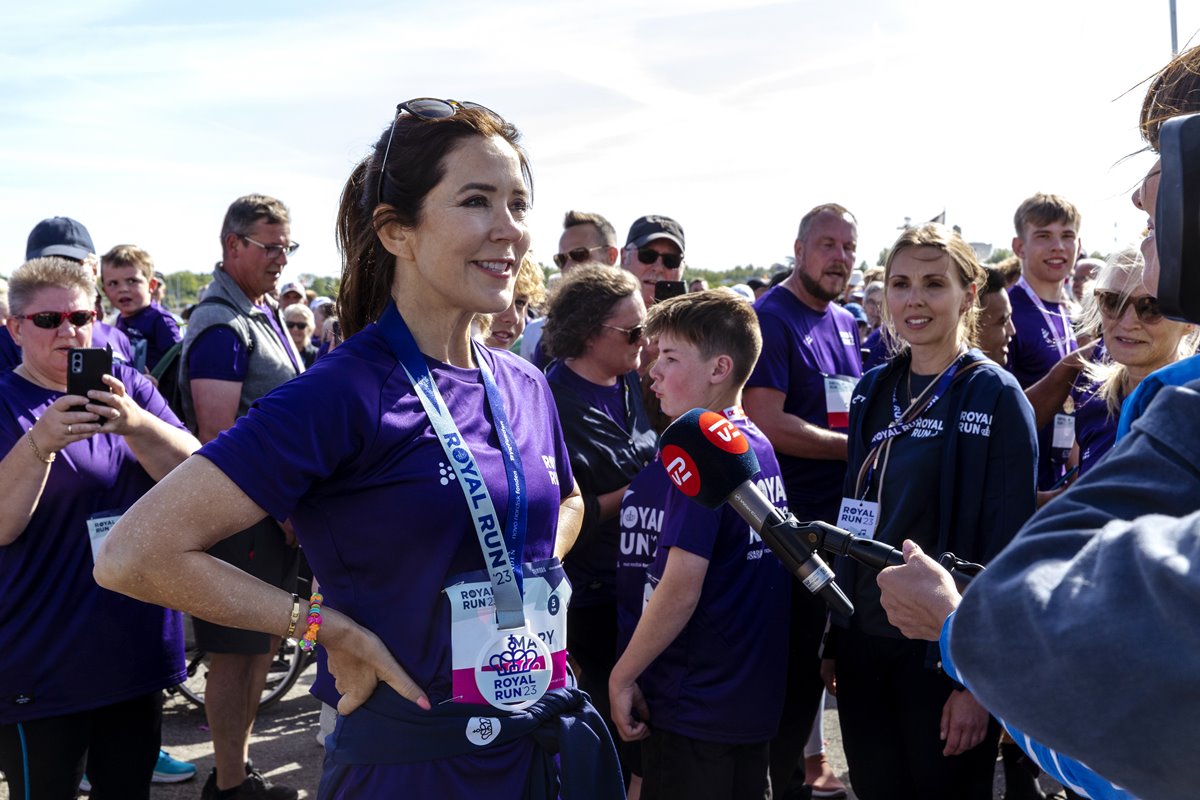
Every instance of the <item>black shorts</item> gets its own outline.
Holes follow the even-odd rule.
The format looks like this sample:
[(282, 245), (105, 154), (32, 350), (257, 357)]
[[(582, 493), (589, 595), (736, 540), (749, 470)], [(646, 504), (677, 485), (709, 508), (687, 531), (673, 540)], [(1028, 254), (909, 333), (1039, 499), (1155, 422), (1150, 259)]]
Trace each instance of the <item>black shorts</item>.
[[(290, 592), (295, 591), (298, 549), (288, 546), (283, 530), (272, 518), (267, 517), (255, 525), (231, 535), (209, 549), (208, 553), (274, 586), (285, 589)], [(251, 631), (219, 625), (193, 618), (197, 648), (210, 653), (260, 655), (270, 652), (273, 634)]]
[(762, 800), (768, 796), (768, 741), (746, 744), (731, 744), (703, 741), (660, 729), (654, 729), (651, 735), (642, 741), (642, 797), (646, 800)]

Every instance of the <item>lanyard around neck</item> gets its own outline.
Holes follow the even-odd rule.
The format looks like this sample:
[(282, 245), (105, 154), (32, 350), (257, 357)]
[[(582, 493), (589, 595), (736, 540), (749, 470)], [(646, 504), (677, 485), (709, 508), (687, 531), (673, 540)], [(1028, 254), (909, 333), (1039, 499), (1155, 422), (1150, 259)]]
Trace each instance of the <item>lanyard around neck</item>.
[(498, 438), (509, 490), (508, 512), (503, 531), (498, 528), (498, 517), (485, 480), (469, 447), (445, 404), (411, 332), (393, 303), (389, 302), (378, 326), (414, 388), (435, 433), (457, 475), (468, 506), (491, 581), (498, 628), (505, 630), (525, 627), (522, 597), (520, 565), (527, 525), (528, 500), (521, 458), (491, 370), (476, 347), (475, 353)]
[[(1061, 357), (1063, 357), (1076, 348), (1077, 342), (1073, 329), (1067, 316), (1060, 310), (1057, 314), (1053, 314), (1046, 307), (1043, 301), (1022, 276), (1017, 284), (1025, 293), (1033, 304), (1037, 307), (1054, 341), (1056, 349)], [(1065, 334), (1060, 335), (1058, 329), (1053, 322), (1053, 316), (1061, 317)]]
[(947, 366), (924, 391), (911, 401), (907, 409), (901, 413), (893, 390), (893, 421), (872, 436), (869, 452), (860, 469), (856, 485), (856, 494), (859, 499), (864, 499), (870, 487), (876, 465), (884, 448), (897, 438), (912, 431), (926, 414), (946, 393), (957, 375), (968, 370), (980, 362), (971, 360), (969, 353), (963, 353)]

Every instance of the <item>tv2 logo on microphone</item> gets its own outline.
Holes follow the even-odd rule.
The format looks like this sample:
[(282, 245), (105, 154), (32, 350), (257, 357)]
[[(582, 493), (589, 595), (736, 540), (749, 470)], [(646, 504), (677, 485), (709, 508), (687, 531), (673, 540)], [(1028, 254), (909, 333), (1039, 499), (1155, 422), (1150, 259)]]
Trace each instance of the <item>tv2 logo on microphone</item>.
[(662, 449), (662, 461), (669, 477), (679, 490), (689, 497), (695, 497), (700, 489), (700, 478), (692, 458), (680, 447), (676, 445), (668, 445)]
[(744, 454), (749, 448), (749, 443), (741, 433), (724, 415), (709, 411), (700, 415), (698, 420), (702, 433), (709, 442), (724, 451), (736, 455)]

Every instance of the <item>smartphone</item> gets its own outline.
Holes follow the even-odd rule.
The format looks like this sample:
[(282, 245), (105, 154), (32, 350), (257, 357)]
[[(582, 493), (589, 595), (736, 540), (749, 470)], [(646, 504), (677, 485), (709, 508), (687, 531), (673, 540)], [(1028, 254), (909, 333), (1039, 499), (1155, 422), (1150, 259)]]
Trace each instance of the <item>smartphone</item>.
[(661, 280), (656, 282), (654, 298), (655, 302), (661, 302), (687, 293), (687, 284), (683, 281), (677, 281)]
[(1052, 485), (1048, 491), (1054, 491), (1062, 487), (1078, 473), (1079, 469), (1079, 465), (1077, 464), (1066, 472), (1061, 478)]
[[(89, 390), (109, 391), (109, 387), (101, 381), (103, 375), (112, 373), (112, 354), (108, 348), (69, 348), (68, 356), (67, 393), (86, 397)], [(87, 409), (83, 406), (76, 406), (72, 411), (83, 411)]]

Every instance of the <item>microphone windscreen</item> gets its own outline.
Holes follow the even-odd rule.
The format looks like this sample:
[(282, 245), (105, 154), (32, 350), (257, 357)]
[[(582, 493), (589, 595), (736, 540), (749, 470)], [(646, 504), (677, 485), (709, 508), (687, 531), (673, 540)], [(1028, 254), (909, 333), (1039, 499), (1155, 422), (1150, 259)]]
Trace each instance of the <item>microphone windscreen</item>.
[(722, 413), (696, 408), (679, 417), (664, 431), (659, 440), (662, 463), (673, 484), (682, 492), (706, 508), (714, 509), (720, 506), (739, 486), (759, 473), (760, 467), (757, 458), (746, 437)]

